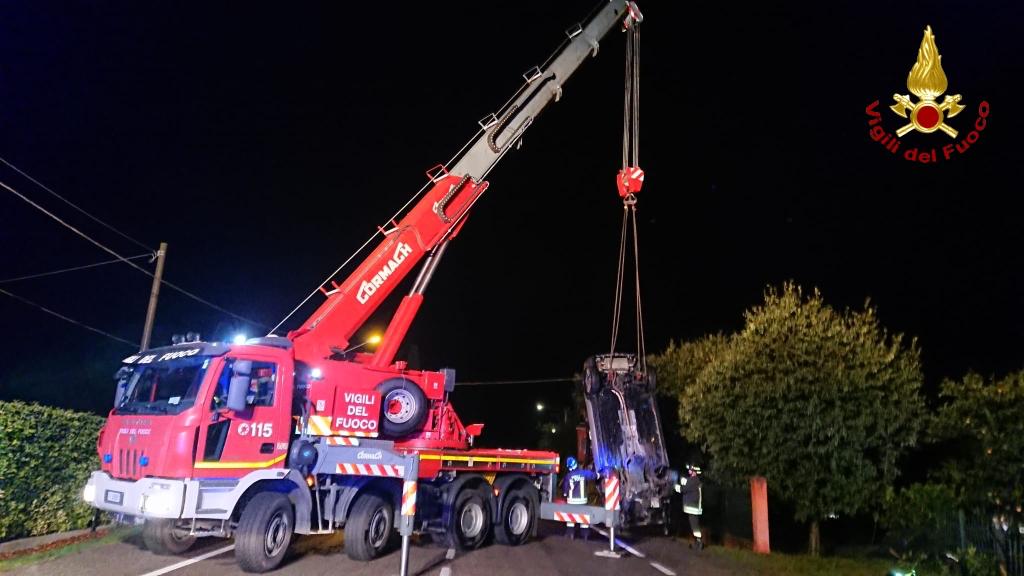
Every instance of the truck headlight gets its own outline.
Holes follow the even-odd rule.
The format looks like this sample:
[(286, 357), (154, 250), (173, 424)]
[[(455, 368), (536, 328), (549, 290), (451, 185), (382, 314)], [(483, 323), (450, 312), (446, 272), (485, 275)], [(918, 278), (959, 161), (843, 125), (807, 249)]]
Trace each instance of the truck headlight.
[(145, 513), (158, 514), (165, 514), (173, 512), (176, 504), (176, 500), (173, 493), (167, 489), (143, 495), (141, 506), (141, 511)]
[(95, 485), (90, 483), (85, 486), (83, 492), (82, 496), (84, 501), (91, 504), (95, 501)]

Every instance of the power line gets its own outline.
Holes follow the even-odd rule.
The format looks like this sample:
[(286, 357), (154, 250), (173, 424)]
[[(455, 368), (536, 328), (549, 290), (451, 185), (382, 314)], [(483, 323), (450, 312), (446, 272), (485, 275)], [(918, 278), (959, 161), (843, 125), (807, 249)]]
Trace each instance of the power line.
[(0, 293), (4, 294), (27, 305), (34, 307), (42, 311), (80, 327), (133, 347), (138, 348), (139, 344), (119, 337), (83, 323), (61, 314), (22, 297), (0, 288)]
[[(161, 278), (161, 284), (166, 286), (196, 301), (206, 305), (211, 308), (233, 317), (249, 324), (259, 327), (267, 327), (265, 324), (252, 320), (229, 311), (221, 307), (190, 292), (183, 288)], [(151, 277), (154, 275), (146, 271), (146, 274)]]
[(16, 172), (41, 188), (64, 202), (94, 221), (148, 251), (153, 252), (154, 249), (115, 228), (86, 211), (54, 191), (14, 165), (2, 157), (0, 157), (0, 161)]
[[(152, 278), (154, 274), (139, 266), (87, 235), (11, 187), (0, 180), (0, 186), (19, 197), (24, 201), (91, 243), (133, 268)], [(161, 283), (178, 292), (223, 313), (253, 325), (266, 327), (266, 325), (246, 318), (229, 311), (178, 286), (165, 280), (161, 280)]]
[[(114, 259), (95, 263), (41, 273), (0, 280), (0, 284), (3, 284), (32, 279), (56, 275), (69, 272), (87, 269), (120, 262), (122, 261), (118, 259)], [(136, 256), (126, 257), (125, 260), (133, 260), (143, 258), (151, 258), (153, 254), (141, 254)]]
[(473, 386), (496, 385), (510, 385), (529, 384), (552, 383), (559, 383), (574, 382), (578, 379), (569, 377), (570, 378), (554, 378), (538, 379), (516, 380), (494, 381), (456, 382), (456, 386)]

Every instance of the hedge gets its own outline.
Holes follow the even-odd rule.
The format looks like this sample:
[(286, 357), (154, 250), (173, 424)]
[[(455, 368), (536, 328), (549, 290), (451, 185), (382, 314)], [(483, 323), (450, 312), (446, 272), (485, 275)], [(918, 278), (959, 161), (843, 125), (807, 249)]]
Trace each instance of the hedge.
[(92, 516), (92, 509), (82, 501), (81, 493), (90, 472), (99, 468), (96, 450), (96, 439), (104, 419), (96, 415), (19, 402), (0, 401), (0, 514), (0, 541), (86, 527)]

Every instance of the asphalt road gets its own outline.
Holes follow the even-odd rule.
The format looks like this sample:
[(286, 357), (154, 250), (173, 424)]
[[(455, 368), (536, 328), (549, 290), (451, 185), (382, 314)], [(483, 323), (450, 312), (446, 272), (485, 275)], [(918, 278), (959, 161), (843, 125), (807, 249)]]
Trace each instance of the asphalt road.
[[(564, 539), (560, 525), (545, 522), (538, 538), (520, 547), (509, 547), (493, 544), (474, 551), (455, 554), (427, 543), (413, 543), (410, 553), (410, 576), (516, 576), (527, 574), (542, 576), (555, 575), (617, 576), (623, 574), (646, 576), (697, 574), (712, 576), (729, 576), (732, 572), (706, 555), (689, 549), (685, 543), (671, 538), (634, 536), (620, 539), (644, 557), (625, 552), (621, 558), (611, 559), (596, 556), (594, 552), (608, 547), (607, 539), (594, 532), (590, 541)], [(231, 540), (206, 539), (183, 557), (163, 557), (154, 555), (144, 548), (139, 534), (133, 531), (120, 541), (89, 546), (61, 557), (17, 568), (8, 574), (19, 576), (37, 575), (58, 576), (196, 576), (210, 574), (233, 576), (243, 574), (235, 563)], [(398, 551), (368, 563), (351, 561), (342, 550), (342, 535), (297, 538), (293, 543), (289, 556), (274, 575), (335, 576), (342, 573), (347, 576), (398, 575), (400, 559)]]

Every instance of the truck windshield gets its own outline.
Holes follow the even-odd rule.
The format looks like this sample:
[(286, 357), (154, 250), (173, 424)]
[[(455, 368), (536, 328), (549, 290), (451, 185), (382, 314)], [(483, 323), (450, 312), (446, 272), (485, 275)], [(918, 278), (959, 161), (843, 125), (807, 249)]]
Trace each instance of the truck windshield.
[(132, 367), (132, 371), (127, 377), (126, 393), (114, 411), (118, 414), (177, 414), (189, 408), (193, 405), (209, 363), (209, 356), (194, 356)]

